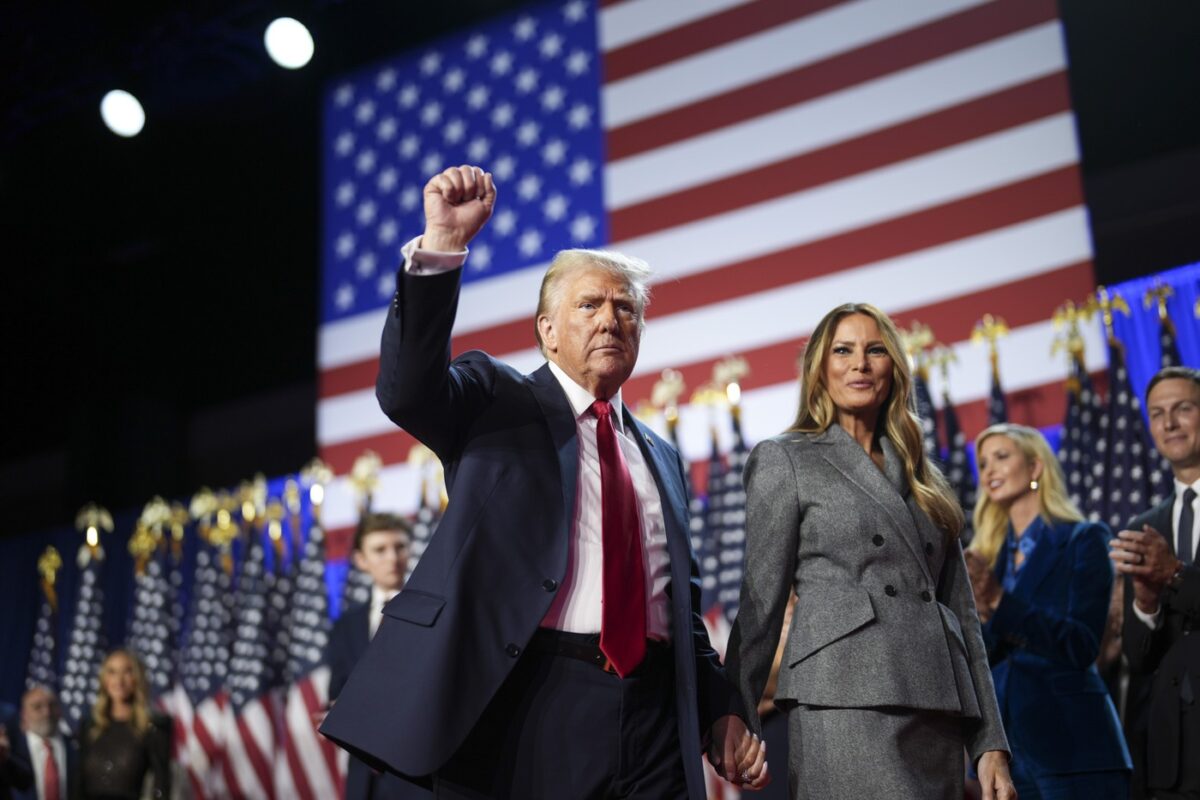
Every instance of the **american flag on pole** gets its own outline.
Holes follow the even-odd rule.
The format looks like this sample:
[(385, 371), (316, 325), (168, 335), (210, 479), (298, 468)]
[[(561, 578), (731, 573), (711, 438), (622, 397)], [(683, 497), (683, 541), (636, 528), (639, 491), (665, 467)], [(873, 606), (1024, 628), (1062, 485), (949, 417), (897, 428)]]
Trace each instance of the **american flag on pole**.
[(921, 422), (923, 445), (926, 457), (941, 468), (942, 464), (939, 448), (936, 419), (936, 410), (929, 387), (928, 378), (928, 370), (922, 366), (918, 366), (913, 372), (913, 390), (912, 394), (916, 405), (916, 412)]
[(998, 368), (993, 366), (991, 388), (989, 396), (988, 411), (988, 426), (1009, 421), (1007, 402), (1001, 382)]
[(154, 701), (161, 701), (171, 694), (175, 679), (176, 644), (173, 639), (172, 611), (174, 594), (164, 562), (167, 556), (166, 547), (159, 547), (147, 560), (141, 573), (135, 575), (134, 588), (135, 598), (127, 645), (141, 658)]
[[(661, 369), (677, 368), (690, 386), (704, 384), (720, 357), (740, 352), (754, 368), (742, 395), (749, 442), (775, 434), (792, 422), (796, 404), (794, 355), (824, 312), (843, 301), (872, 301), (902, 323), (925, 322), (960, 355), (950, 399), (972, 433), (987, 419), (988, 365), (969, 348), (970, 328), (983, 309), (1006, 318), (1013, 332), (1001, 344), (1008, 388), (1029, 399), (1027, 423), (1048, 426), (1062, 419), (1061, 367), (1048, 360), (1055, 304), (1093, 289), (1091, 251), (1061, 25), (1054, 0), (712, 0), (681, 2), (559, 0), (491, 21), (350, 76), (333, 86), (325, 104), (323, 290), (319, 339), (318, 441), (321, 455), (341, 477), (365, 448), (384, 459), (379, 493), (400, 500), (418, 497), (416, 471), (403, 463), (413, 440), (380, 414), (373, 394), (379, 339), (403, 242), (422, 231), (421, 189), (427, 177), (449, 165), (477, 162), (495, 174), (500, 190), (496, 214), (472, 248), (465, 270), (453, 351), (482, 348), (526, 371), (541, 365), (530, 328), (539, 281), (552, 252), (569, 246), (605, 246), (645, 258), (658, 273), (637, 369), (624, 390), (630, 404), (648, 395)], [(353, 493), (343, 478), (331, 485), (326, 519), (332, 530), (350, 528), (357, 517)], [(681, 450), (689, 462), (707, 458), (707, 429), (680, 425)], [(1091, 331), (1091, 370), (1104, 365), (1099, 332)]]
[(27, 690), (36, 686), (44, 686), (58, 692), (57, 655), (58, 598), (55, 588), (55, 576), (62, 565), (61, 557), (54, 547), (48, 546), (39, 559), (38, 567), (42, 577), (39, 593), (40, 603), (29, 660), (27, 665), (25, 686)]
[(222, 722), (231, 792), (233, 796), (253, 800), (264, 800), (275, 797), (274, 780), (276, 737), (276, 700), (272, 692), (278, 676), (273, 674), (271, 656), (277, 633), (270, 625), (271, 597), (275, 590), (275, 575), (267, 570), (261, 532), (248, 524), (248, 540), (236, 590), (234, 637), (232, 644), (230, 666), (226, 680), (229, 702), (223, 708)]
[[(1063, 424), (1058, 457), (1062, 465), (1069, 495), (1073, 503), (1082, 511), (1089, 510), (1096, 481), (1093, 466), (1098, 464), (1103, 469), (1102, 451), (1097, 446), (1104, 436), (1100, 426), (1103, 417), (1102, 402), (1090, 376), (1083, 367), (1081, 359), (1072, 355), (1067, 388), (1068, 404)], [(1092, 520), (1100, 520), (1097, 512)], [(1102, 485), (1097, 494), (1103, 494)]]
[(970, 529), (976, 498), (977, 485), (968, 452), (966, 437), (962, 429), (957, 412), (948, 395), (943, 395), (944, 407), (943, 420), (947, 443), (946, 470), (946, 478), (955, 492), (966, 515), (966, 527)]
[(65, 723), (73, 733), (78, 733), (83, 718), (88, 715), (99, 686), (98, 675), (107, 647), (107, 643), (102, 624), (104, 604), (104, 593), (99, 581), (104, 560), (103, 549), (98, 545), (91, 546), (86, 544), (80, 547), (78, 562), (81, 570), (79, 587), (67, 649), (64, 671), (61, 681), (60, 699)]
[(176, 760), (184, 766), (194, 798), (227, 797), (236, 784), (228, 779), (223, 720), (228, 699), (224, 690), (232, 643), (231, 575), (226, 571), (220, 550), (206, 541), (200, 541), (198, 545), (188, 621), (185, 627), (186, 642), (182, 650), (178, 681), (172, 706), (174, 714), (174, 746)]

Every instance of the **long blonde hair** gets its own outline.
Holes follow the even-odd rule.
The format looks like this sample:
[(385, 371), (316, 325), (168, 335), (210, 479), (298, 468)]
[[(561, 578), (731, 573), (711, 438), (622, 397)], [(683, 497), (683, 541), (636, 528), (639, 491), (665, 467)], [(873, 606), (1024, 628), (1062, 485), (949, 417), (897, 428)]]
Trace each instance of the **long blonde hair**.
[(130, 661), (134, 675), (134, 696), (132, 702), (132, 716), (129, 722), (139, 736), (143, 735), (151, 726), (149, 707), (149, 691), (144, 669), (140, 660), (132, 651), (122, 648), (117, 648), (108, 653), (100, 668), (100, 686), (92, 711), (92, 723), (90, 734), (94, 741), (112, 722), (112, 700), (104, 686), (103, 680), (104, 672), (115, 657), (124, 656)]
[(803, 353), (801, 398), (796, 420), (789, 430), (814, 433), (825, 432), (836, 420), (836, 408), (824, 382), (824, 366), (838, 323), (846, 316), (861, 314), (872, 318), (878, 327), (885, 347), (892, 360), (892, 387), (880, 411), (880, 418), (883, 422), (882, 432), (892, 444), (901, 460), (908, 485), (918, 505), (950, 539), (958, 536), (964, 524), (964, 513), (948, 483), (937, 466), (927, 458), (924, 450), (922, 429), (916, 409), (908, 363), (896, 326), (884, 312), (867, 303), (848, 303), (834, 308), (818, 323)]
[[(1004, 436), (1011, 440), (1030, 466), (1039, 461), (1043, 464), (1043, 471), (1036, 481), (1040, 516), (1052, 523), (1068, 521), (1077, 522), (1085, 518), (1070, 499), (1061, 467), (1045, 438), (1037, 429), (1008, 422), (989, 426), (977, 436), (975, 443), (977, 457), (984, 440), (996, 436)], [(980, 489), (973, 515), (975, 534), (969, 549), (979, 553), (989, 566), (994, 566), (1004, 542), (1010, 520), (1005, 508), (991, 501), (987, 492)]]

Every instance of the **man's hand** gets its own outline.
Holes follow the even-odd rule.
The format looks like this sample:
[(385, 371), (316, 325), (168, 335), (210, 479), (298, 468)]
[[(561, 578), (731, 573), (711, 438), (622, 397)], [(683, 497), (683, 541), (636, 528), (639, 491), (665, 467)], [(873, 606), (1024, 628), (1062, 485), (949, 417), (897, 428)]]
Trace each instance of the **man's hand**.
[(1166, 538), (1151, 526), (1145, 524), (1142, 531), (1122, 530), (1110, 543), (1110, 557), (1117, 572), (1131, 576), (1135, 594), (1134, 601), (1143, 614), (1157, 614), (1162, 592), (1177, 570), (1180, 563), (1170, 551)]
[(1002, 588), (997, 581), (994, 573), (983, 558), (974, 551), (968, 549), (964, 552), (964, 556), (975, 601), (976, 609), (981, 621), (985, 623), (989, 620), (1003, 594)]
[(445, 252), (461, 252), (477, 234), (490, 217), (495, 203), (496, 191), (492, 175), (475, 166), (464, 165), (447, 169), (430, 179), (424, 187), (424, 206), (426, 226), (420, 245), (422, 249)]
[(734, 784), (748, 790), (758, 790), (769, 784), (770, 776), (766, 759), (766, 744), (749, 731), (741, 718), (735, 715), (726, 715), (715, 722), (710, 731), (710, 742), (707, 754), (709, 761), (720, 776)]
[(1011, 778), (1007, 754), (1002, 751), (988, 751), (983, 754), (979, 760), (977, 770), (982, 791), (982, 800), (1016, 800), (1017, 793)]
[(11, 751), (11, 746), (5, 725), (0, 724), (0, 765), (6, 764), (9, 758)]

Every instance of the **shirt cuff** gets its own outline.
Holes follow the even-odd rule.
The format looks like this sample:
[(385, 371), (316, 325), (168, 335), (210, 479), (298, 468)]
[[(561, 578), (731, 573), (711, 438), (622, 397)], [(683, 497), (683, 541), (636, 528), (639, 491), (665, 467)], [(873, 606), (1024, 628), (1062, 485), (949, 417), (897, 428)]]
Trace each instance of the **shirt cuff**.
[(1147, 614), (1139, 609), (1135, 601), (1132, 605), (1132, 609), (1139, 620), (1153, 631), (1158, 630), (1162, 622), (1162, 610), (1161, 603), (1157, 612), (1153, 614)]
[(459, 252), (446, 252), (420, 249), (421, 236), (411, 239), (400, 251), (404, 259), (404, 270), (408, 273), (414, 275), (432, 275), (444, 273), (462, 267), (470, 251), (466, 249)]

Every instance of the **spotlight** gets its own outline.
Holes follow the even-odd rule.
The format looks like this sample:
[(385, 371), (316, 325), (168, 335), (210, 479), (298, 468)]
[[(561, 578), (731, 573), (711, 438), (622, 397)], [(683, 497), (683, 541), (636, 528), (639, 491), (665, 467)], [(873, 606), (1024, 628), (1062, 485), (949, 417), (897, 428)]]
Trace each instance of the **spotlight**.
[(277, 64), (288, 69), (297, 69), (306, 65), (312, 58), (314, 51), (314, 43), (311, 34), (303, 24), (291, 17), (280, 17), (269, 24), (264, 35), (264, 42), (268, 53)]
[(111, 90), (103, 98), (100, 105), (101, 116), (107, 127), (116, 134), (125, 137), (133, 137), (140, 133), (145, 123), (145, 113), (141, 104), (132, 94), (122, 90)]

